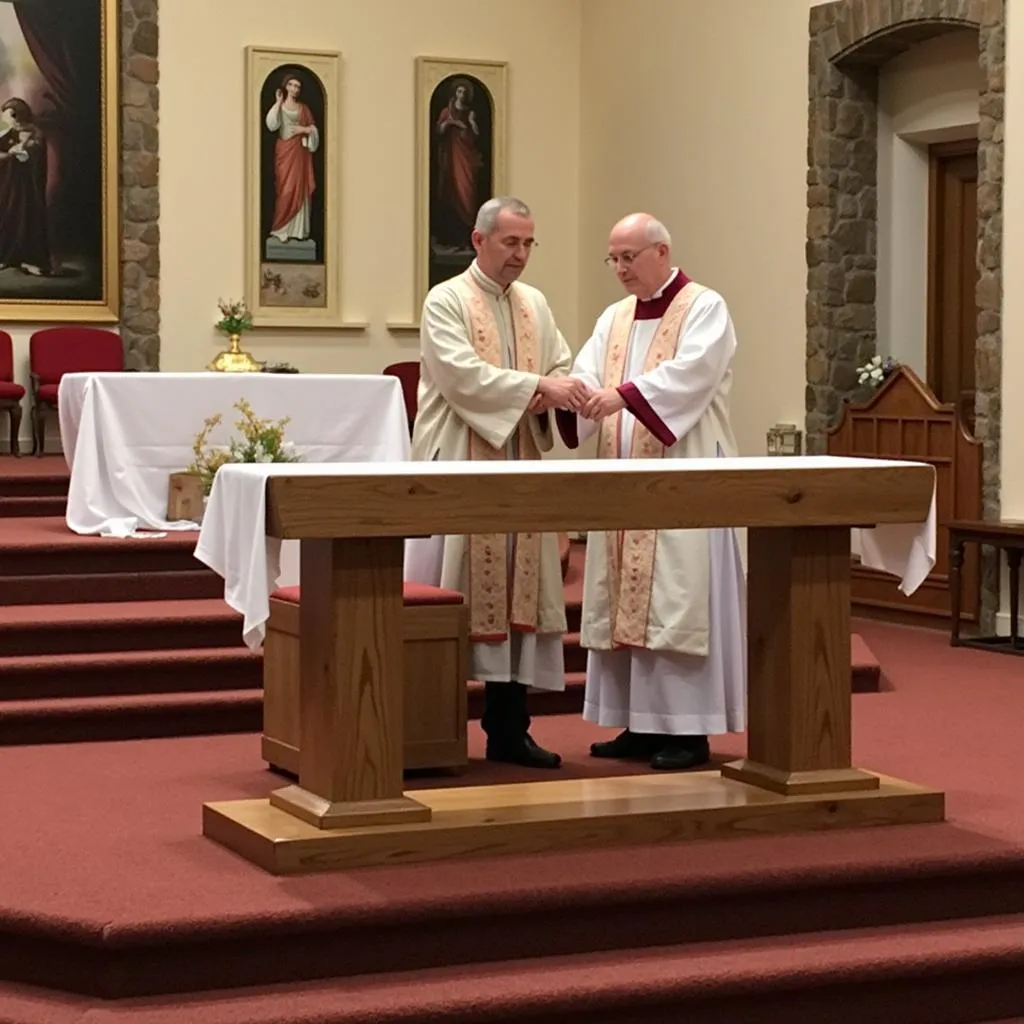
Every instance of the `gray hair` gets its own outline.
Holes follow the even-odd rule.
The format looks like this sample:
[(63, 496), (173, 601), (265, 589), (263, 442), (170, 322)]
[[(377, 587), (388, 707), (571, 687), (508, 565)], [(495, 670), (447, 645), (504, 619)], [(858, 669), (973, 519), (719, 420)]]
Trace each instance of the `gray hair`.
[(648, 222), (646, 228), (646, 237), (649, 244), (664, 244), (671, 247), (671, 235), (665, 226), (658, 220), (651, 218)]
[(532, 217), (532, 213), (527, 205), (518, 198), (508, 196), (492, 198), (486, 201), (479, 209), (475, 224), (475, 230), (485, 237), (491, 235), (495, 229), (499, 215), (503, 211), (508, 211), (518, 217)]

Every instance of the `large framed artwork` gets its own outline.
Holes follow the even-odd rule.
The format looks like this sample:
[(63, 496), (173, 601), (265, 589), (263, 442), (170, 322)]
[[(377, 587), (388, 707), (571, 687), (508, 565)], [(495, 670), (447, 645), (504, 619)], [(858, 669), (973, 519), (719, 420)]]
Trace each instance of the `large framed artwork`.
[(483, 201), (506, 192), (507, 64), (503, 62), (421, 57), (416, 60), (416, 131), (417, 144), (415, 294), (416, 319), (424, 297), (431, 287), (464, 271), (474, 258), (471, 236), (477, 212)]
[(256, 327), (334, 328), (355, 326), (343, 322), (341, 286), (340, 153), (340, 53), (248, 47), (246, 51), (246, 299)]
[(120, 314), (119, 112), (119, 0), (0, 0), (0, 322), (116, 322)]

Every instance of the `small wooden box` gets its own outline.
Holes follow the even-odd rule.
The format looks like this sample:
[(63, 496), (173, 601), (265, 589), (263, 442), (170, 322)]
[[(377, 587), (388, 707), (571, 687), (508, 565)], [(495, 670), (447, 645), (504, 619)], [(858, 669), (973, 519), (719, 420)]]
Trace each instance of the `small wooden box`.
[(178, 472), (170, 475), (168, 496), (167, 517), (168, 521), (186, 521), (199, 522), (203, 515), (203, 482), (198, 474), (186, 472)]
[[(411, 603), (407, 600), (403, 610), (405, 686), (403, 692), (404, 770), (447, 769), (464, 767), (468, 763), (467, 742), (468, 609), (464, 603)], [(273, 767), (297, 774), (299, 769), (300, 729), (299, 677), (300, 673), (300, 604), (272, 595), (264, 643), (264, 688), (262, 758)]]

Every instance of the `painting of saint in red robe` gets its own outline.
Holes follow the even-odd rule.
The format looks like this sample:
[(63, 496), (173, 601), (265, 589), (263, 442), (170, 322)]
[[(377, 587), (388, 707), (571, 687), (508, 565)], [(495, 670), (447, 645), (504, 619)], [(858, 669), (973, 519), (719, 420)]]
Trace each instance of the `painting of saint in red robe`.
[(277, 68), (266, 79), (261, 90), (262, 133), (260, 178), (261, 188), (261, 300), (264, 305), (322, 307), (327, 304), (324, 252), (324, 221), (327, 186), (324, 173), (324, 148), (334, 140), (326, 140), (324, 118), (325, 101), (323, 85), (312, 71), (299, 65)]
[(429, 281), (430, 287), (461, 272), (471, 263), (474, 256), (471, 235), (477, 212), (481, 204), (493, 195), (493, 100), (487, 87), (477, 78), (467, 75), (455, 75), (444, 79), (435, 87), (430, 101), (431, 139), (430, 175), (431, 179)]
[(107, 29), (100, 0), (16, 0), (0, 4), (0, 302), (104, 302), (104, 212), (103, 35)]

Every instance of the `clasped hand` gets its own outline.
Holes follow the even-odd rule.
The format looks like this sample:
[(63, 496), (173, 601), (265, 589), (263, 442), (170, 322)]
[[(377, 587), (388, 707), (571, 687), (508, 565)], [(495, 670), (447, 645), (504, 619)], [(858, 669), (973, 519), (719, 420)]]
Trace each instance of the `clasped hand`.
[(553, 409), (568, 409), (590, 420), (600, 420), (623, 408), (625, 403), (615, 388), (607, 388), (594, 391), (582, 381), (571, 377), (542, 377), (528, 407), (530, 413), (540, 413)]

